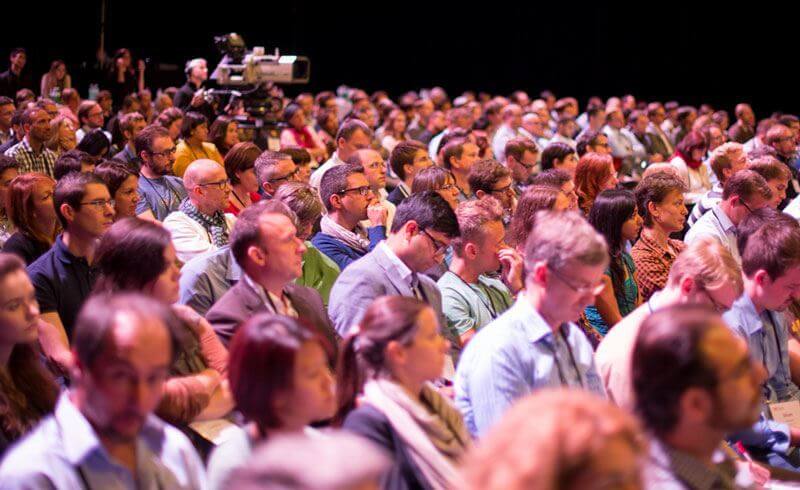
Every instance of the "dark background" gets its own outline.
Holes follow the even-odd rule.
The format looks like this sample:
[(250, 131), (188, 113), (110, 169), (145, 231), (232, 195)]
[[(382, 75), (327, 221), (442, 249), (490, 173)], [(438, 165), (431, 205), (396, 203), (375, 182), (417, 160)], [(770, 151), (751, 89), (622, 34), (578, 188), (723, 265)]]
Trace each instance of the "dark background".
[[(311, 60), (311, 83), (306, 87), (286, 87), (286, 94), (335, 88), (342, 83), (371, 90), (385, 89), (394, 97), (409, 89), (442, 85), (453, 98), (466, 89), (506, 94), (516, 89), (526, 89), (532, 97), (546, 87), (560, 96), (577, 96), (582, 106), (590, 95), (609, 96), (630, 93), (644, 99), (673, 100), (694, 104), (705, 102), (730, 111), (741, 100), (752, 102), (758, 117), (766, 117), (773, 111), (800, 112), (796, 89), (798, 76), (798, 3), (757, 2), (750, 5), (727, 3), (644, 1), (634, 4), (595, 2), (587, 5), (570, 1), (530, 2), (516, 6), (508, 2), (456, 3), (407, 1), (363, 4), (290, 2), (219, 2), (215, 5), (151, 0), (107, 1), (106, 52), (125, 46), (132, 50), (134, 58), (148, 58), (147, 86), (153, 87), (183, 84), (182, 64), (189, 58), (205, 56), (212, 70), (220, 58), (213, 45), (213, 36), (236, 30), (250, 46), (263, 45), (269, 53), (278, 46), (283, 54), (307, 55)], [(99, 41), (101, 0), (84, 0), (68, 3), (17, 3), (3, 7), (4, 22), (0, 34), (0, 66), (2, 70), (10, 48), (19, 45), (28, 48), (28, 66), (36, 83), (54, 58), (64, 58), (74, 82), (85, 94)]]

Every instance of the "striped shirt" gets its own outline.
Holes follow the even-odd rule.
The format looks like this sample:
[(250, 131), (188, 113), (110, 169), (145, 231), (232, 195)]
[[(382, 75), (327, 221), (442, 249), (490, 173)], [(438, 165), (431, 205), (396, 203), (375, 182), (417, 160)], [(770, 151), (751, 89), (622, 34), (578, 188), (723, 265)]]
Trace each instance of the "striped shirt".
[(696, 221), (700, 219), (703, 215), (721, 202), (723, 195), (723, 190), (721, 185), (717, 184), (709, 191), (702, 196), (695, 205), (688, 219), (688, 223), (689, 227), (693, 226)]

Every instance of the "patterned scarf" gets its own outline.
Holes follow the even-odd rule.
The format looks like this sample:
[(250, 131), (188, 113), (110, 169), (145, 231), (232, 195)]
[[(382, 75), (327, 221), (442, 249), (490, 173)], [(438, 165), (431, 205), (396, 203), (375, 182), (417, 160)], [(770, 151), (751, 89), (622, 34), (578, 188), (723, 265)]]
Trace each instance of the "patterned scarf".
[(199, 212), (195, 206), (188, 199), (184, 199), (180, 205), (179, 210), (201, 225), (211, 236), (213, 245), (221, 247), (227, 244), (229, 240), (229, 232), (224, 213), (217, 211), (212, 217)]

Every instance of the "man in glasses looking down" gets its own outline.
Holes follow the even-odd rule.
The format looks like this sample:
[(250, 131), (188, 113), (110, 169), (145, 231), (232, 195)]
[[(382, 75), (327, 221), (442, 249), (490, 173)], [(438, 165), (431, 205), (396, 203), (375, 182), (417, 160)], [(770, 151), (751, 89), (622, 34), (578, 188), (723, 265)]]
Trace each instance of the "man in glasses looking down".
[(602, 275), (608, 264), (607, 246), (604, 239), (578, 213), (545, 211), (537, 214), (536, 222), (525, 246), (525, 289), (511, 308), (477, 333), (462, 352), (455, 378), (456, 405), (463, 415), (468, 429), (475, 436), (483, 434), (498, 421), (515, 400), (537, 389), (562, 386), (588, 390), (604, 397), (605, 392), (595, 367), (592, 347), (579, 327), (575, 324), (584, 308), (594, 302), (594, 298), (603, 288)]
[[(331, 259), (343, 270), (351, 263), (374, 249), (386, 236), (386, 223), (388, 210), (376, 197), (364, 172), (364, 166), (346, 164), (337, 166), (327, 171), (323, 177), (320, 186), (320, 196), (327, 211), (320, 223), (321, 231), (312, 238), (313, 245)], [(359, 222), (367, 218), (370, 226), (365, 229)]]
[(225, 169), (213, 160), (201, 159), (193, 162), (187, 167), (183, 179), (189, 197), (180, 203), (179, 210), (172, 213), (164, 220), (164, 227), (170, 231), (178, 259), (183, 263), (200, 254), (218, 249), (228, 243), (230, 233), (235, 222), (235, 216), (223, 212), (228, 204), (231, 188)]

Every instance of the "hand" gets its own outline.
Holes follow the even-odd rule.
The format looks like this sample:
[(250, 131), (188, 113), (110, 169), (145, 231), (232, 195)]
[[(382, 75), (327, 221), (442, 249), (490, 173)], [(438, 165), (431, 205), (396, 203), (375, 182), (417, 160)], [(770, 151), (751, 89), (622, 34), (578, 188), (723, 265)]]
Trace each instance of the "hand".
[(198, 89), (195, 93), (190, 103), (191, 107), (198, 107), (202, 105), (205, 101), (205, 90), (203, 89)]
[(737, 469), (740, 471), (747, 471), (751, 476), (753, 481), (757, 486), (757, 488), (763, 488), (769, 480), (771, 476), (770, 471), (765, 467), (753, 461), (742, 461), (740, 460), (736, 462)]
[(194, 334), (198, 337), (202, 334), (204, 318), (190, 307), (180, 304), (173, 304), (171, 307), (173, 312), (177, 318), (191, 328)]
[(372, 226), (385, 226), (388, 216), (388, 210), (379, 200), (375, 200), (368, 206), (367, 211), (369, 221)]
[(501, 265), (501, 273), (503, 281), (514, 295), (524, 288), (523, 273), (523, 268), (524, 262), (522, 256), (515, 250), (509, 247), (500, 250), (497, 255)]
[(146, 68), (146, 64), (145, 61), (140, 59), (141, 60), (138, 60), (137, 68), (139, 72), (144, 72)]

